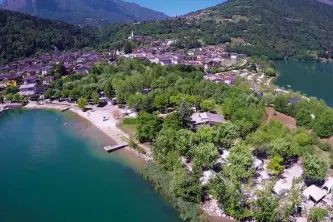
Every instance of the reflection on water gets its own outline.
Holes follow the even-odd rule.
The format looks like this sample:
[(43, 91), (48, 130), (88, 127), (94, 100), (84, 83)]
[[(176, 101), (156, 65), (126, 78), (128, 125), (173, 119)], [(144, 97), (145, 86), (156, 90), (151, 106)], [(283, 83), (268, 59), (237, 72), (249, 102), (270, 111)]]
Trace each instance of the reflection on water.
[(319, 99), (323, 99), (329, 106), (333, 107), (333, 89), (332, 85), (333, 79), (333, 64), (323, 63), (306, 62), (298, 61), (275, 61), (276, 68), (280, 74), (276, 80), (276, 84), (281, 87), (287, 88), (287, 85), (290, 85), (292, 90), (301, 92), (311, 97), (316, 97)]

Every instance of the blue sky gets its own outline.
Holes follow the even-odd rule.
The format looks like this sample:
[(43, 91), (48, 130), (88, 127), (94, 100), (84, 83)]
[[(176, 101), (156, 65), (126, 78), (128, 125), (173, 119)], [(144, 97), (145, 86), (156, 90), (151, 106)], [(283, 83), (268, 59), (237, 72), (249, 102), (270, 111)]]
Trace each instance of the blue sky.
[(130, 2), (134, 2), (142, 6), (163, 12), (168, 15), (173, 16), (177, 15), (181, 15), (194, 11), (216, 5), (223, 2), (225, 0), (124, 0)]
[[(212, 6), (216, 5), (223, 2), (225, 0), (124, 0), (130, 2), (134, 2), (142, 6), (163, 12), (168, 15), (173, 16), (177, 15), (181, 15), (194, 11)], [(0, 0), (0, 3), (4, 1)]]

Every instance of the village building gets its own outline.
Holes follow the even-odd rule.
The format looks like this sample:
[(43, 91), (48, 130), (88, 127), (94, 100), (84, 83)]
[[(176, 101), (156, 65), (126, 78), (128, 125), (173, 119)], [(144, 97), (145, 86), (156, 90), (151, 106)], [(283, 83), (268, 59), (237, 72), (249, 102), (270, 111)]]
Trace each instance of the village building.
[(37, 83), (32, 83), (34, 84), (24, 84), (19, 87), (19, 94), (22, 96), (29, 97), (34, 96), (38, 94), (38, 87)]
[(210, 126), (220, 124), (225, 123), (225, 119), (223, 115), (208, 112), (204, 112), (202, 113), (196, 113), (192, 114), (191, 119), (193, 123), (197, 126), (202, 125)]
[(318, 187), (314, 185), (310, 185), (312, 186), (306, 188), (303, 192), (303, 194), (308, 200), (312, 200), (315, 204), (319, 203), (326, 195), (328, 193)]

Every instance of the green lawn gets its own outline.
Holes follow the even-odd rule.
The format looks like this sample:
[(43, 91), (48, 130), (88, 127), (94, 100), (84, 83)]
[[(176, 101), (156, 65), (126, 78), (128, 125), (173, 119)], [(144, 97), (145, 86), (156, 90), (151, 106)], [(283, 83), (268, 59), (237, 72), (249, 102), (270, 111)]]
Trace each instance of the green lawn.
[(130, 135), (131, 138), (135, 139), (136, 137), (136, 124), (119, 124), (119, 128), (123, 130), (123, 131), (129, 135)]

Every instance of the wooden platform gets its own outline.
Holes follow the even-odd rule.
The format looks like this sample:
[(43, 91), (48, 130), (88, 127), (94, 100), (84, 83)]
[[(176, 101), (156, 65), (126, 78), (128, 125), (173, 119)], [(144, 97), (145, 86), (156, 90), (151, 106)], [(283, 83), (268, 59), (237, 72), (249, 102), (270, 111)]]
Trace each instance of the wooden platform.
[(124, 148), (129, 145), (127, 144), (129, 143), (125, 143), (121, 144), (113, 146), (105, 146), (104, 149), (106, 152), (113, 152), (120, 149)]
[(72, 107), (66, 107), (62, 109), (59, 111), (64, 112), (70, 109)]

